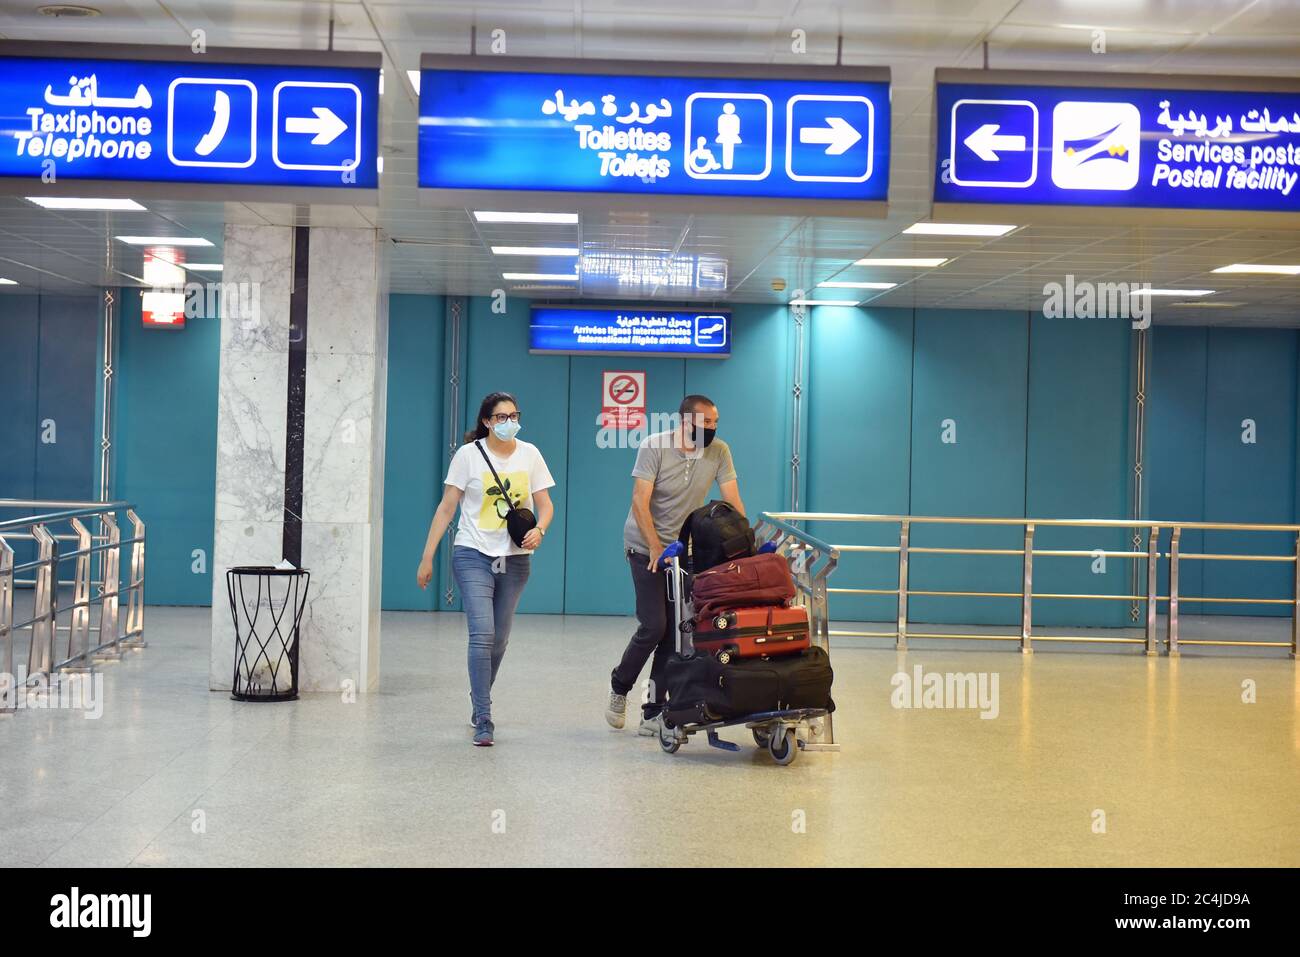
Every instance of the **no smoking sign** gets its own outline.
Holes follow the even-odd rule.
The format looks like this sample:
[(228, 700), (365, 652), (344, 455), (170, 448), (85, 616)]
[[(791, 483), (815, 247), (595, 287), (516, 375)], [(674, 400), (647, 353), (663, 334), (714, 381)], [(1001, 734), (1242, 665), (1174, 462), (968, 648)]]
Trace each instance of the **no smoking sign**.
[(645, 428), (646, 392), (644, 371), (603, 371), (601, 427), (625, 430)]

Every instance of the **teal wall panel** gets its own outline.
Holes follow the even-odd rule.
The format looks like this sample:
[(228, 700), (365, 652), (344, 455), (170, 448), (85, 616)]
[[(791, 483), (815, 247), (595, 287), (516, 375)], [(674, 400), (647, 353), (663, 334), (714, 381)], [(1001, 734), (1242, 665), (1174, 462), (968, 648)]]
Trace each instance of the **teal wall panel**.
[[(909, 511), (913, 333), (912, 310), (814, 307), (810, 324), (810, 367), (807, 390), (808, 422), (806, 510), (818, 512), (849, 512), (904, 515)], [(896, 554), (844, 551), (830, 586), (896, 589), (898, 563)], [(809, 531), (835, 544), (897, 546), (899, 528), (897, 524), (837, 523), (810, 523)], [(896, 619), (897, 599), (891, 596), (834, 595), (832, 603), (836, 617), (851, 620), (889, 621)]]
[[(912, 425), (911, 512), (920, 515), (1016, 518), (1024, 515), (1025, 493), (1028, 315), (1023, 312), (980, 312), (953, 310), (918, 310), (916, 316)], [(909, 584), (912, 589), (999, 592), (1020, 592), (1021, 562), (1016, 556), (918, 554), (911, 557)], [(913, 621), (1005, 624), (1019, 621), (1019, 599), (920, 596), (912, 599), (908, 615)], [(1021, 548), (1024, 538), (1017, 528), (944, 525), (914, 528), (912, 546), (994, 548)], [(955, 426), (955, 441), (943, 441), (950, 428)]]
[[(1131, 455), (1128, 447), (1129, 391), (1132, 333), (1128, 324), (1109, 320), (1048, 318), (1035, 314), (1031, 318), (1025, 514), (1037, 518), (1127, 520), (1131, 498)], [(1034, 592), (1049, 594), (1129, 594), (1132, 561), (1119, 558), (1043, 556), (1034, 560)], [(1128, 625), (1130, 602), (1041, 599), (1034, 603), (1034, 625)], [(1034, 549), (1130, 551), (1130, 532), (1041, 526), (1035, 530)]]
[[(1205, 513), (1205, 496), (1207, 327), (1153, 327), (1145, 473), (1149, 487), (1149, 518), (1158, 521), (1202, 521)], [(1204, 562), (1180, 563), (1180, 592), (1191, 595), (1204, 595)], [(1203, 532), (1187, 529), (1179, 540), (1182, 552), (1203, 553)], [(1160, 562), (1158, 594), (1168, 595), (1168, 563)], [(1179, 605), (1182, 614), (1199, 614), (1208, 609), (1200, 603), (1191, 602)], [(1161, 535), (1161, 552), (1168, 552), (1169, 533)]]
[[(1246, 330), (1213, 328), (1208, 330), (1206, 390), (1205, 521), (1244, 523), (1292, 523), (1296, 464), (1296, 332), (1292, 330)], [(1290, 598), (1293, 569), (1288, 565), (1270, 562), (1204, 561), (1204, 596)], [(1294, 554), (1294, 535), (1278, 532), (1205, 531), (1204, 544), (1207, 553), (1283, 555)], [(1224, 603), (1206, 603), (1206, 610), (1229, 615), (1290, 615), (1289, 606)]]
[(113, 457), (113, 496), (135, 503), (146, 526), (147, 546), (145, 595), (151, 605), (209, 605), (212, 599), (212, 552), (214, 532), (217, 406), (221, 327), (216, 318), (191, 317), (181, 329), (147, 329), (142, 325), (139, 289), (123, 289), (119, 290), (118, 353), (114, 391), (115, 424)]
[(437, 610), (441, 597), (441, 550), (430, 587), (421, 591), (416, 582), (416, 573), (432, 517), (443, 490), (442, 437), (444, 430), (444, 302), (443, 297), (395, 294), (389, 300), (389, 342), (384, 482), (382, 607), (403, 610)]

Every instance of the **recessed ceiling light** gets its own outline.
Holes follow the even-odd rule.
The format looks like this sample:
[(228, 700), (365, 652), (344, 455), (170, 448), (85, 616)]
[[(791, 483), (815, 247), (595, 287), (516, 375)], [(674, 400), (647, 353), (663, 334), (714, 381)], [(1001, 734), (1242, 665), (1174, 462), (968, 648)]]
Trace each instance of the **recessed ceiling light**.
[(1239, 263), (1216, 268), (1211, 272), (1218, 273), (1239, 273), (1285, 275), (1300, 275), (1300, 265), (1278, 265), (1256, 264), (1243, 264)]
[(420, 92), (421, 88), (421, 70), (407, 70), (406, 74), (418, 96)]
[(208, 247), (213, 245), (210, 241), (197, 237), (140, 236), (116, 236), (115, 239), (130, 245), (162, 245), (171, 246)]
[(1143, 296), (1204, 296), (1213, 294), (1216, 290), (1204, 289), (1146, 289), (1138, 288), (1130, 291), (1130, 297)]
[(56, 18), (71, 18), (69, 19), (96, 17), (102, 13), (96, 8), (84, 5), (62, 4), (41, 5), (37, 8), (38, 12), (43, 15)]
[(224, 268), (223, 264), (217, 263), (184, 263), (184, 268), (190, 271), (198, 271), (221, 272)]
[(985, 224), (971, 223), (929, 223), (917, 223), (903, 231), (905, 234), (924, 235), (967, 236), (1001, 236), (1018, 227), (1012, 225)]
[(872, 289), (881, 290), (894, 288), (899, 284), (888, 282), (864, 282), (842, 281), (826, 281), (818, 283), (818, 287), (835, 288)]
[(502, 277), (509, 281), (543, 281), (566, 282), (576, 282), (579, 278), (577, 274), (527, 273), (505, 272)]
[(789, 305), (818, 306), (855, 306), (859, 304), (859, 300), (822, 299), (798, 298), (790, 301)]
[(854, 265), (865, 266), (923, 268), (931, 268), (940, 266), (950, 260), (946, 258), (878, 258), (868, 257), (856, 261)]
[(473, 215), (478, 222), (491, 223), (541, 224), (576, 224), (580, 221), (578, 214), (573, 213), (474, 211)]
[(492, 246), (491, 250), (495, 255), (511, 256), (576, 256), (580, 253), (578, 247), (552, 247), (540, 246), (536, 247), (518, 246)]
[(128, 199), (27, 196), (27, 200), (44, 208), (66, 210), (145, 211), (145, 207), (134, 200)]
[(17, 285), (18, 283), (13, 280), (1, 277), (0, 278), (0, 285)]

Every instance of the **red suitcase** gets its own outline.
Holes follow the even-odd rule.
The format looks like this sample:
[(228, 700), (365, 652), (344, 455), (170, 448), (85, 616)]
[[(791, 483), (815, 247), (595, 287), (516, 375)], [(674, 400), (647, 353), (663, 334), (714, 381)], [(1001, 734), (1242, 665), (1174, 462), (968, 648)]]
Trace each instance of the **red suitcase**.
[(720, 661), (727, 663), (731, 657), (749, 658), (797, 653), (810, 647), (810, 626), (806, 607), (765, 606), (724, 610), (696, 619), (692, 639), (696, 652), (717, 655)]

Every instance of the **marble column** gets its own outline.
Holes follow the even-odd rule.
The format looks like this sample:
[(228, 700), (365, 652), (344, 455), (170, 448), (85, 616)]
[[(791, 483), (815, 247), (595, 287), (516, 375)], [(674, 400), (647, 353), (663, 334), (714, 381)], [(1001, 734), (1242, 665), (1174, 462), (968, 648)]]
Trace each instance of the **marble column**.
[[(290, 401), (291, 339), (301, 335), (290, 322), (296, 232), (290, 227), (228, 225), (225, 232), (215, 528), (213, 621), (209, 687), (229, 691), (234, 653), (224, 571), (236, 564), (276, 564), (284, 557), (286, 542), (286, 490), (301, 486), (301, 512), (289, 517), (288, 539), (295, 540), (301, 527), (301, 562), (311, 573), (309, 597), (301, 629), (299, 691), (336, 692), (349, 685), (360, 691), (374, 690), (379, 678), (379, 627), (387, 327), (387, 264), (384, 244), (377, 230), (317, 227), (308, 230), (306, 282), (299, 287), (305, 308), (305, 378), (301, 435), (290, 434), (295, 417)], [(285, 471), (295, 444), (300, 442), (302, 474)]]

